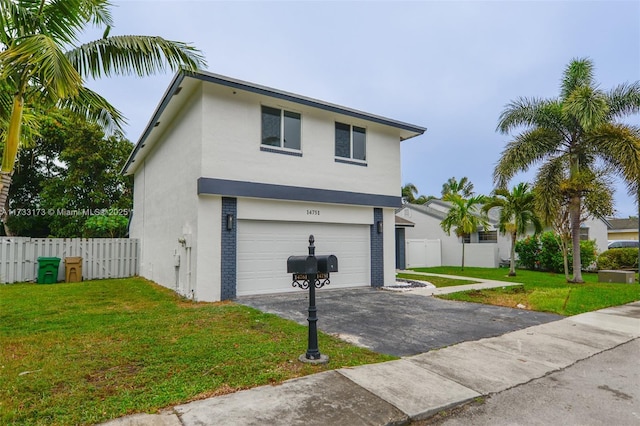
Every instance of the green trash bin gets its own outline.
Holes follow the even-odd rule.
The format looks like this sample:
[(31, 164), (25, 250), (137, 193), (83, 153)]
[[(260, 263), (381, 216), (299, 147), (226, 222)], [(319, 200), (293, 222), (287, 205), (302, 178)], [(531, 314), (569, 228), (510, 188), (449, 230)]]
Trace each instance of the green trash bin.
[(57, 281), (59, 265), (61, 259), (56, 257), (38, 257), (38, 274), (37, 283), (42, 284), (55, 284)]

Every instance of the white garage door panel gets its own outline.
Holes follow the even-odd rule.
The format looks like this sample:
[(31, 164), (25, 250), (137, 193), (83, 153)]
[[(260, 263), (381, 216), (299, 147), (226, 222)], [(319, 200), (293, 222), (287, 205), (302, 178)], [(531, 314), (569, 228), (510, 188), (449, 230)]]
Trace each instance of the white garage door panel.
[(316, 255), (333, 254), (338, 258), (339, 272), (331, 275), (331, 283), (328, 288), (363, 286), (369, 285), (369, 250), (369, 225), (313, 223), (257, 221), (251, 220), (238, 220), (237, 289), (237, 296), (301, 290), (291, 286), (291, 274), (286, 273), (286, 259), (292, 255), (308, 255), (308, 238), (310, 234), (315, 236)]

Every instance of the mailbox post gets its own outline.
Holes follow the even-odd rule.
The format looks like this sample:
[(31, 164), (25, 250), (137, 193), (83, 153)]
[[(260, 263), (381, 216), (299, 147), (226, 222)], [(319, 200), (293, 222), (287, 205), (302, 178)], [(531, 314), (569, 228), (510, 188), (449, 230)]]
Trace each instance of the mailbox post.
[(287, 272), (293, 274), (292, 286), (297, 286), (302, 289), (309, 289), (308, 327), (308, 347), (306, 353), (300, 356), (299, 360), (303, 362), (321, 364), (328, 362), (329, 357), (320, 353), (318, 348), (317, 329), (317, 311), (315, 297), (315, 289), (330, 284), (330, 272), (338, 272), (336, 255), (327, 255), (315, 256), (314, 236), (310, 234), (309, 239), (308, 256), (290, 256), (287, 261)]

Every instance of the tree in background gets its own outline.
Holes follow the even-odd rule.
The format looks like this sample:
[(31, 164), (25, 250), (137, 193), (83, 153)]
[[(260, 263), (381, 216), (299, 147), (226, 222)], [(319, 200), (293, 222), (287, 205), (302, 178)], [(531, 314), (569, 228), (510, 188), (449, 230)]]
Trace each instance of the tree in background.
[[(31, 0), (0, 0), (0, 87), (0, 119), (3, 153), (0, 171), (0, 207), (6, 204), (19, 146), (29, 133), (37, 134), (38, 130), (27, 125), (26, 119), (35, 108), (61, 108), (68, 109), (102, 125), (105, 129), (120, 128), (124, 117), (102, 97), (85, 86), (84, 79), (123, 74), (134, 74), (145, 76), (168, 69), (177, 70), (180, 66), (192, 71), (205, 64), (198, 50), (187, 44), (149, 36), (108, 36), (113, 23), (110, 11), (111, 4), (106, 0), (67, 0), (63, 1)], [(78, 46), (78, 40), (88, 25), (105, 28), (103, 38)]]
[(401, 188), (401, 192), (403, 204), (407, 203), (412, 204), (417, 204), (421, 205), (426, 203), (428, 201), (435, 198), (434, 196), (430, 196), (420, 195), (416, 199), (416, 195), (418, 195), (418, 190), (416, 186), (411, 183), (407, 183)]
[(509, 276), (516, 276), (515, 265), (515, 249), (517, 237), (524, 234), (529, 226), (533, 226), (536, 235), (542, 231), (542, 224), (535, 211), (535, 198), (534, 194), (530, 189), (528, 183), (520, 183), (510, 191), (502, 188), (497, 188), (487, 200), (482, 209), (486, 214), (493, 208), (499, 208), (499, 231), (503, 234), (509, 234), (511, 238), (510, 257), (510, 267)]
[(507, 105), (499, 119), (498, 130), (505, 134), (514, 131), (519, 131), (514, 140), (508, 143), (494, 171), (494, 183), (503, 189), (515, 174), (537, 164), (541, 165), (534, 184), (537, 193), (543, 197), (541, 202), (561, 200), (568, 213), (570, 224), (573, 259), (573, 282), (582, 283), (580, 251), (580, 227), (586, 197), (604, 187), (610, 195), (613, 191), (604, 176), (617, 175), (625, 181), (630, 194), (636, 195), (639, 190), (640, 166), (640, 131), (638, 127), (623, 124), (615, 121), (627, 115), (640, 111), (640, 82), (623, 84), (608, 92), (598, 89), (593, 76), (593, 63), (587, 59), (576, 59), (571, 62), (564, 71), (559, 98), (554, 99), (520, 98)]
[(401, 194), (403, 201), (403, 203), (411, 203), (415, 202), (416, 198), (415, 198), (418, 194), (418, 190), (416, 186), (415, 185), (411, 183), (406, 183), (401, 189)]
[(453, 229), (457, 237), (462, 238), (462, 255), (461, 270), (464, 270), (465, 252), (465, 236), (477, 231), (480, 227), (487, 229), (489, 225), (487, 215), (480, 210), (485, 200), (485, 196), (474, 196), (466, 199), (457, 194), (448, 194), (442, 199), (452, 204), (446, 216), (442, 221), (441, 227), (449, 236), (453, 227)]
[[(13, 184), (11, 188), (9, 210), (12, 214), (7, 221), (8, 234), (36, 237), (76, 237), (87, 236), (84, 223), (92, 216), (104, 213), (121, 213), (125, 221), (132, 206), (132, 180), (130, 176), (123, 176), (120, 172), (132, 148), (132, 143), (120, 136), (106, 136), (100, 127), (70, 113), (59, 112), (50, 116), (40, 116), (40, 133), (33, 147), (20, 150)], [(111, 236), (115, 232), (111, 230), (99, 236)], [(98, 236), (94, 228), (90, 235)]]
[(446, 183), (444, 183), (442, 187), (441, 194), (443, 198), (449, 195), (458, 195), (464, 198), (468, 198), (474, 196), (474, 186), (466, 176), (457, 181), (455, 177), (449, 178)]

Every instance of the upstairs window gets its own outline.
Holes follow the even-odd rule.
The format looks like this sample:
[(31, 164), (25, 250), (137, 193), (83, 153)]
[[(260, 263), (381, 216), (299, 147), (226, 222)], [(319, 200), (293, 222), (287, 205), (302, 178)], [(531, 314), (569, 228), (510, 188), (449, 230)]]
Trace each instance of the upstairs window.
[(301, 115), (297, 113), (270, 107), (262, 106), (262, 134), (261, 145), (300, 151), (301, 147)]
[(335, 125), (335, 156), (341, 158), (365, 162), (366, 160), (366, 129), (364, 128), (336, 122)]

